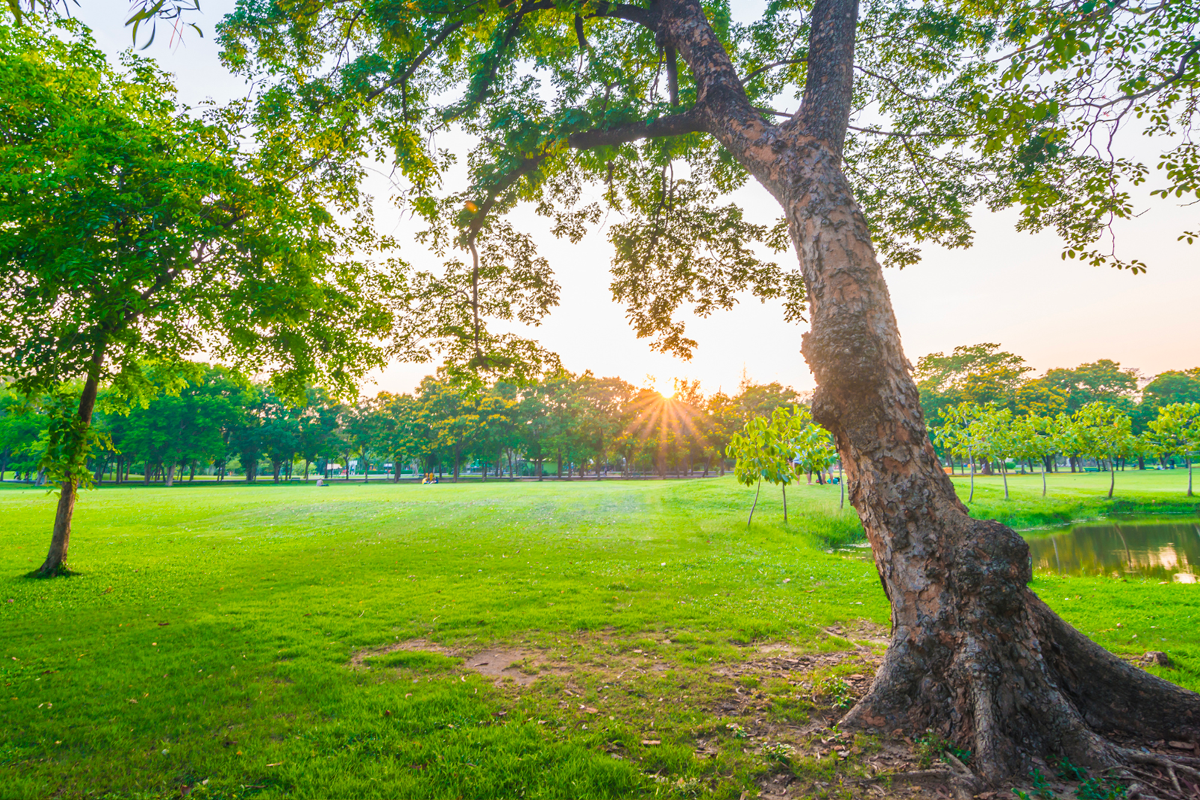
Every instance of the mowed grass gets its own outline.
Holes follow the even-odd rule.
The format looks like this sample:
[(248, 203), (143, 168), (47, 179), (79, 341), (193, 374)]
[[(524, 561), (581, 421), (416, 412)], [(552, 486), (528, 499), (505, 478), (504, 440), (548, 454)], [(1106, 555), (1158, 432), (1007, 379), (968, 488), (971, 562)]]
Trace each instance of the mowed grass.
[[(781, 641), (797, 653), (856, 652), (854, 631), (886, 631), (888, 609), (867, 551), (830, 547), (862, 535), (853, 512), (838, 513), (836, 487), (799, 486), (789, 491), (790, 525), (782, 524), (778, 491), (765, 491), (752, 529), (744, 524), (752, 494), (729, 479), (683, 482), (585, 482), (452, 485), (216, 486), (104, 489), (81, 496), (70, 555), (77, 576), (47, 581), (19, 577), (38, 566), (47, 546), (54, 499), (39, 489), (0, 490), (0, 797), (495, 797), (754, 796), (760, 777), (784, 764), (768, 738), (815, 715), (820, 674), (753, 685), (763, 717), (743, 720), (721, 709), (752, 684), (729, 677), (727, 667), (762, 656), (756, 645)], [(1125, 654), (1166, 649), (1178, 666), (1158, 674), (1200, 689), (1200, 586), (1038, 576), (1034, 587), (1054, 607), (1106, 646)], [(531, 653), (532, 686), (500, 683), (464, 667), (460, 656), (505, 647)], [(1015, 502), (994, 498), (999, 479), (978, 479), (975, 512), (1058, 513), (1021, 487)], [(1174, 473), (1149, 475), (1136, 503), (1170, 499), (1173, 510), (1191, 512)], [(1106, 486), (1107, 476), (1088, 475), (1059, 501), (1087, 516), (1106, 511), (1089, 498)], [(832, 762), (792, 760), (788, 768), (829, 777)], [(419, 652), (386, 650), (414, 639), (430, 643)], [(537, 660), (579, 669), (540, 669)]]

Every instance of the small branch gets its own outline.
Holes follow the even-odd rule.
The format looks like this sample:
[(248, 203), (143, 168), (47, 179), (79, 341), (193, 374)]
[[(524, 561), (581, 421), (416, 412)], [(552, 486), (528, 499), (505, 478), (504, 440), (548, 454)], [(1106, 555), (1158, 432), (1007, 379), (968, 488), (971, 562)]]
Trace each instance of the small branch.
[(590, 149), (598, 147), (619, 145), (647, 138), (655, 138), (708, 132), (705, 116), (700, 107), (695, 107), (685, 112), (660, 118), (649, 122), (640, 122), (627, 124), (605, 129), (597, 129), (571, 134), (568, 138), (568, 145), (575, 149)]
[(669, 98), (672, 107), (677, 107), (679, 103), (678, 70), (678, 64), (677, 53), (674, 47), (668, 45), (665, 49), (665, 56), (667, 72)]
[(759, 106), (754, 106), (754, 110), (762, 114), (791, 118), (795, 116), (795, 112), (787, 112)]
[(445, 25), (438, 34), (417, 57), (402, 74), (368, 94), (366, 100), (371, 101), (387, 90), (396, 86), (406, 84), (408, 80), (435, 49), (441, 45), (447, 38), (463, 26), (463, 20)]
[(849, 125), (847, 129), (859, 132), (875, 135), (902, 138), (915, 138), (941, 136), (948, 134), (939, 134), (932, 132), (907, 132), (891, 131), (869, 128), (865, 128)]
[(798, 59), (786, 59), (772, 62), (750, 72), (741, 79), (743, 84), (747, 82), (758, 75), (777, 67), (783, 66), (807, 64), (807, 58), (802, 58)]
[(1174, 73), (1158, 83), (1139, 92), (1119, 97), (1101, 104), (1089, 103), (1083, 103), (1082, 106), (1099, 110), (1104, 109), (1123, 102), (1131, 103), (1136, 100), (1159, 91), (1164, 88), (1183, 79), (1189, 60), (1200, 51), (1200, 39), (1184, 52)]

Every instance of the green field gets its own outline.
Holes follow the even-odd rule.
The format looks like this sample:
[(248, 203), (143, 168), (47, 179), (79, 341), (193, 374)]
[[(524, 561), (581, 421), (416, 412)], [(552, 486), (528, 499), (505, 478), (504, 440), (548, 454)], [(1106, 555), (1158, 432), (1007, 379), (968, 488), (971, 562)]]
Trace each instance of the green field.
[[(778, 775), (794, 776), (806, 794), (841, 796), (844, 782), (887, 766), (886, 742), (840, 736), (826, 726), (865, 687), (886, 635), (887, 607), (867, 550), (843, 546), (862, 534), (853, 513), (838, 514), (836, 487), (799, 486), (789, 492), (790, 525), (783, 526), (777, 492), (766, 493), (749, 532), (744, 521), (752, 493), (727, 478), (703, 481), (573, 482), (412, 485), (245, 485), (107, 488), (80, 497), (71, 552), (75, 577), (47, 581), (20, 577), (39, 565), (47, 547), (54, 499), (41, 490), (6, 486), (0, 493), (0, 676), (1, 681), (0, 797), (428, 797), (753, 796)], [(1195, 690), (1200, 686), (1200, 585), (1038, 576), (1034, 588), (1065, 617), (1118, 654), (1166, 649), (1177, 666), (1158, 673)], [(1050, 501), (1041, 502), (1037, 476), (1010, 477), (1017, 500), (1003, 501), (998, 478), (979, 479), (973, 513), (1033, 526), (1130, 510), (1196, 514), (1198, 505), (1184, 499), (1185, 473), (1118, 473), (1116, 506), (1103, 502), (1107, 475), (1053, 476)]]

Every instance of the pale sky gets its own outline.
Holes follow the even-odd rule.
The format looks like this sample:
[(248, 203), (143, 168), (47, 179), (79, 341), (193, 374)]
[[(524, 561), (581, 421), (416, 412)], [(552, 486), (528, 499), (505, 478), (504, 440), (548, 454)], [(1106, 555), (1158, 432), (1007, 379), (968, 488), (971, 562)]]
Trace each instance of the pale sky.
[[(1118, 244), (1124, 254), (1148, 262), (1149, 272), (1139, 275), (1062, 260), (1060, 243), (1054, 233), (1028, 234), (1014, 231), (1015, 213), (977, 215), (975, 247), (961, 252), (927, 247), (922, 262), (903, 271), (889, 269), (887, 276), (906, 352), (912, 361), (929, 352), (952, 350), (956, 345), (993, 342), (1024, 357), (1038, 372), (1108, 357), (1149, 377), (1164, 370), (1200, 367), (1200, 246), (1176, 241), (1180, 231), (1200, 228), (1200, 209), (1149, 198), (1145, 191), (1137, 198), (1142, 215), (1118, 228)], [(755, 382), (779, 381), (809, 391), (814, 383), (799, 351), (804, 325), (785, 325), (780, 307), (748, 298), (734, 310), (687, 322), (689, 335), (700, 343), (690, 362), (654, 352), (634, 335), (608, 289), (611, 251), (605, 229), (594, 231), (577, 246), (553, 238), (544, 219), (523, 212), (515, 220), (533, 236), (557, 273), (562, 302), (536, 333), (544, 345), (559, 353), (567, 369), (620, 377), (639, 385), (652, 375), (665, 387), (673, 377), (699, 378), (706, 392), (735, 389), (744, 371)], [(177, 76), (181, 101), (193, 105), (209, 97), (221, 102), (245, 94), (244, 84), (221, 68), (213, 39), (215, 22), (233, 5), (232, 0), (205, 0), (203, 15), (193, 16), (205, 33), (203, 40), (190, 31), (181, 47), (169, 47), (169, 32), (161, 28), (154, 44), (145, 52)], [(86, 0), (74, 13), (92, 28), (101, 47), (113, 56), (130, 45), (124, 0)], [(386, 201), (387, 191), (382, 181), (375, 190), (380, 232), (396, 232), (402, 243), (401, 257), (416, 265), (432, 267), (436, 262), (416, 242), (404, 247), (405, 232), (413, 229)], [(395, 364), (372, 378), (363, 391), (411, 391), (432, 365)], [(778, 205), (755, 183), (735, 195), (751, 220), (770, 225), (781, 215)], [(734, 9), (748, 14), (762, 3), (735, 0)], [(794, 259), (790, 251), (777, 257)]]

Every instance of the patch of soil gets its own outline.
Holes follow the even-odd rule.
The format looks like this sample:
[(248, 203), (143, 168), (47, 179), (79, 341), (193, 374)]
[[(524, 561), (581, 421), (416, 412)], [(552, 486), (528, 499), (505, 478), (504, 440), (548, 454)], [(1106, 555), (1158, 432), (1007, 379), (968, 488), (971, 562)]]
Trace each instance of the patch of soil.
[(489, 649), (475, 654), (466, 659), (464, 666), (482, 675), (495, 678), (495, 682), (498, 686), (506, 680), (510, 680), (520, 686), (527, 686), (535, 682), (537, 675), (526, 672), (521, 668), (531, 666), (537, 661), (535, 654), (523, 650)]
[(398, 651), (434, 653), (447, 656), (464, 658), (463, 667), (484, 676), (493, 678), (495, 685), (499, 686), (508, 680), (520, 686), (528, 686), (538, 678), (536, 672), (526, 671), (543, 660), (540, 654), (530, 650), (493, 648), (475, 652), (445, 647), (424, 639), (413, 639), (376, 648), (363, 649), (352, 654), (350, 663), (353, 668), (366, 668), (365, 659), (377, 657)]

